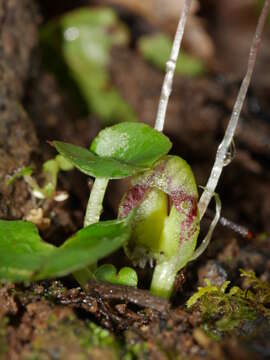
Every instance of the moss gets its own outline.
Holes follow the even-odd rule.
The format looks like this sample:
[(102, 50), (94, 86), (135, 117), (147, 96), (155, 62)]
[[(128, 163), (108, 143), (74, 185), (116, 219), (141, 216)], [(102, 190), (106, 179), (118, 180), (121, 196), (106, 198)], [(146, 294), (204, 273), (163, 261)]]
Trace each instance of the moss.
[(115, 340), (114, 336), (111, 335), (108, 330), (102, 328), (91, 322), (88, 325), (90, 332), (83, 340), (81, 343), (83, 346), (90, 347), (95, 346), (108, 348), (107, 347), (111, 348), (117, 352), (118, 352), (119, 348), (119, 344)]
[(127, 336), (122, 341), (116, 338), (107, 330), (91, 322), (87, 323), (78, 320), (74, 315), (70, 314), (59, 321), (53, 314), (48, 320), (47, 325), (48, 327), (46, 331), (42, 331), (35, 337), (29, 350), (24, 359), (39, 359), (39, 360), (55, 358), (64, 359), (71, 359), (75, 358), (81, 360), (92, 358), (93, 359), (113, 360), (119, 359), (128, 360), (145, 358), (147, 354), (147, 344), (144, 342), (137, 342)]
[(125, 340), (124, 349), (122, 357), (123, 360), (143, 359), (147, 358), (148, 348), (147, 343), (138, 339), (136, 335), (131, 331), (126, 331), (125, 334)]
[(244, 290), (236, 286), (229, 288), (230, 282), (226, 281), (220, 286), (212, 285), (210, 281), (206, 280), (206, 287), (199, 287), (198, 291), (187, 301), (187, 307), (195, 309), (200, 311), (203, 323), (202, 326), (206, 333), (215, 340), (219, 340), (227, 335), (234, 335), (243, 337), (252, 335), (256, 330), (259, 321), (263, 322), (267, 321), (270, 326), (270, 309), (266, 306), (270, 305), (270, 285), (258, 279), (253, 271), (247, 271), (241, 270), (241, 275), (244, 279), (247, 289)]
[[(125, 334), (120, 338), (114, 336), (107, 330), (90, 321), (83, 321), (78, 318), (70, 307), (55, 306), (55, 298), (66, 295), (67, 290), (60, 281), (54, 281), (51, 283), (33, 284), (29, 287), (25, 286), (16, 287), (13, 291), (15, 296), (25, 305), (29, 304), (37, 306), (33, 308), (31, 307), (27, 310), (22, 321), (30, 331), (30, 335), (29, 342), (24, 345), (20, 353), (22, 359), (30, 360), (64, 359), (71, 359), (75, 358), (79, 360), (90, 359), (121, 359), (128, 360), (140, 358), (144, 358), (147, 353), (147, 344), (140, 339), (136, 339)], [(5, 334), (0, 322), (0, 358), (2, 359), (4, 351), (8, 351)], [(28, 311), (32, 311), (30, 315), (31, 323), (28, 323), (27, 318)], [(35, 329), (32, 334), (32, 325)]]
[(49, 318), (46, 325), (46, 329), (41, 328), (34, 337), (30, 348), (24, 354), (24, 359), (43, 359), (54, 358), (67, 359), (71, 358), (82, 359), (88, 359), (91, 354), (91, 359), (115, 359), (119, 358), (119, 352), (120, 346), (118, 341), (106, 330), (98, 326), (91, 322), (86, 323), (76, 318), (76, 316), (70, 312), (59, 319), (56, 314), (52, 314)]
[(253, 304), (257, 309), (261, 311), (264, 315), (270, 319), (270, 284), (257, 278), (254, 271), (250, 270), (252, 271), (241, 270), (241, 277), (244, 277), (245, 281), (245, 284), (248, 288), (247, 292), (245, 293), (247, 297)]

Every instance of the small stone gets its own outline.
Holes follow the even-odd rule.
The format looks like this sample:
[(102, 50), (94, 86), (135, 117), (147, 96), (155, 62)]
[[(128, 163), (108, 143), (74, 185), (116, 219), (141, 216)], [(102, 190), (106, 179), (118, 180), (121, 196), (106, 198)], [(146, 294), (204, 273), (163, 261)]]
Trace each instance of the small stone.
[(228, 276), (227, 272), (226, 271), (219, 262), (212, 260), (210, 260), (203, 266), (199, 269), (198, 273), (199, 285), (204, 287), (205, 283), (205, 279), (211, 280), (210, 281), (213, 286), (214, 285), (220, 286), (227, 280)]

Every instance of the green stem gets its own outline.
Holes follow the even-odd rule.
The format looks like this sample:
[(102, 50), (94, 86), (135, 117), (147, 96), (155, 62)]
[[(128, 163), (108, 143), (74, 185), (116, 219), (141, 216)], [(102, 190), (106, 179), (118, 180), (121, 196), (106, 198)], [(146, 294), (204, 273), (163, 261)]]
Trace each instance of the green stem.
[(155, 295), (161, 297), (169, 299), (173, 291), (174, 282), (177, 274), (176, 267), (174, 261), (164, 261), (161, 263), (157, 263), (156, 267), (155, 267), (152, 279), (150, 291)]
[[(105, 193), (109, 180), (108, 178), (96, 178), (93, 185), (88, 202), (85, 216), (84, 221), (84, 228), (90, 225), (98, 222), (102, 211), (102, 205)], [(93, 277), (93, 272), (96, 268), (98, 264), (93, 264), (86, 268), (77, 271), (73, 273), (73, 275), (79, 284), (84, 287), (89, 280)]]
[(87, 206), (86, 212), (84, 220), (84, 227), (98, 222), (102, 211), (102, 206), (103, 200), (108, 183), (109, 179), (107, 178), (96, 178), (93, 185)]

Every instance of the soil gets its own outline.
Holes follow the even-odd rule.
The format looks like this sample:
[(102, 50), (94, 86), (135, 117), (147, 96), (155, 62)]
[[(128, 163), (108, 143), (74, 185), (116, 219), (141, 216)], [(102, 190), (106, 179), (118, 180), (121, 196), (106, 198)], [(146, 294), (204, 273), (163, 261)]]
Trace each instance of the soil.
[[(0, 359), (154, 359), (266, 359), (270, 357), (269, 324), (263, 317), (249, 323), (249, 336), (240, 336), (241, 332), (246, 333), (246, 323), (241, 324), (236, 337), (233, 332), (217, 342), (202, 331), (204, 321), (198, 308), (188, 311), (184, 303), (208, 277), (213, 284), (220, 285), (226, 280), (243, 287), (245, 283), (239, 276), (239, 268), (252, 269), (263, 281), (270, 281), (270, 248), (269, 244), (270, 190), (269, 146), (270, 130), (269, 79), (259, 77), (250, 88), (235, 139), (237, 151), (233, 160), (225, 171), (217, 190), (222, 200), (222, 215), (247, 230), (244, 237), (219, 223), (207, 252), (197, 261), (189, 265), (179, 276), (175, 285), (175, 295), (171, 303), (152, 297), (148, 292), (92, 282), (82, 291), (70, 276), (60, 280), (20, 285), (0, 285)], [(60, 174), (58, 187), (69, 192), (69, 199), (62, 203), (49, 200), (41, 202), (33, 197), (26, 183), (21, 179), (8, 186), (7, 179), (20, 167), (32, 165), (38, 172), (44, 161), (52, 157), (55, 152), (46, 141), (56, 139), (87, 147), (103, 125), (95, 115), (85, 115), (79, 111), (69, 92), (61, 88), (53, 74), (43, 68), (38, 43), (39, 27), (42, 22), (71, 8), (92, 3), (87, 1), (74, 1), (71, 6), (60, 0), (56, 6), (30, 0), (0, 0), (0, 214), (1, 219), (26, 219), (33, 209), (42, 208), (44, 218), (50, 218), (50, 227), (40, 231), (45, 240), (58, 245), (82, 226), (84, 210), (91, 185), (82, 174), (76, 171)], [(214, 71), (201, 78), (176, 77), (168, 111), (165, 132), (174, 143), (172, 152), (185, 158), (192, 167), (198, 184), (205, 184), (212, 166), (214, 157), (230, 115), (241, 77), (240, 65), (231, 63), (230, 74), (225, 66), (228, 48), (227, 33), (222, 38), (219, 28), (214, 42), (222, 55), (216, 54)], [(114, 48), (111, 54), (110, 70), (112, 81), (143, 122), (153, 125), (164, 74), (145, 61), (135, 50), (136, 43), (129, 48)], [(128, 185), (128, 181), (115, 181), (110, 184), (106, 197), (103, 218), (115, 218), (119, 201)], [(134, 32), (145, 32), (152, 27), (147, 21), (131, 13), (127, 15), (121, 8), (120, 14)], [(257, 73), (265, 73), (267, 54), (258, 64)], [(202, 223), (202, 232), (206, 232), (211, 216)], [(205, 15), (212, 33), (216, 23)], [(207, 13), (207, 1), (203, 1), (202, 14)], [(216, 11), (225, 23), (226, 18), (217, 7)], [(269, 46), (269, 33), (263, 46)]]

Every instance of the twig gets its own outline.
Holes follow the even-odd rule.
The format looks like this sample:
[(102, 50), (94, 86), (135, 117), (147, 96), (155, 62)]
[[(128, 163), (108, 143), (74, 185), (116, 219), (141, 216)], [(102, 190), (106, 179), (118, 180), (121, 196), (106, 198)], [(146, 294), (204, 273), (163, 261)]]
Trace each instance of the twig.
[[(228, 228), (232, 230), (236, 233), (249, 240), (253, 238), (254, 236), (253, 232), (249, 229), (248, 228), (233, 221), (223, 216), (222, 215), (219, 219), (219, 223), (223, 226)], [(206, 214), (210, 216), (214, 216), (215, 214), (215, 212), (209, 209), (208, 208)]]
[(232, 230), (236, 233), (240, 235), (244, 238), (248, 240), (249, 240), (253, 239), (255, 235), (254, 234), (251, 230), (244, 226), (236, 223), (224, 217), (220, 217), (219, 221), (221, 225), (228, 228)]
[(189, 11), (191, 6), (192, 0), (185, 0), (183, 9), (178, 25), (173, 44), (170, 56), (170, 58), (166, 64), (166, 73), (162, 87), (158, 108), (155, 124), (155, 129), (161, 132), (163, 131), (168, 101), (172, 90), (172, 85), (176, 64), (178, 57), (183, 36), (185, 26)]
[(151, 295), (148, 290), (143, 290), (132, 287), (127, 286), (115, 285), (108, 283), (103, 282), (89, 281), (85, 287), (86, 293), (92, 295), (96, 294), (103, 299), (108, 300), (118, 300), (134, 304), (140, 307), (146, 307), (156, 310), (160, 312), (167, 312), (170, 308), (170, 304), (167, 300)]
[(242, 82), (233, 110), (232, 114), (223, 139), (218, 148), (215, 161), (211, 173), (204, 191), (200, 199), (199, 203), (200, 219), (202, 219), (214, 193), (223, 168), (225, 159), (237, 127), (238, 121), (243, 105), (254, 68), (257, 56), (260, 46), (263, 28), (267, 17), (268, 9), (269, 11), (270, 0), (265, 0), (251, 45), (246, 74)]

